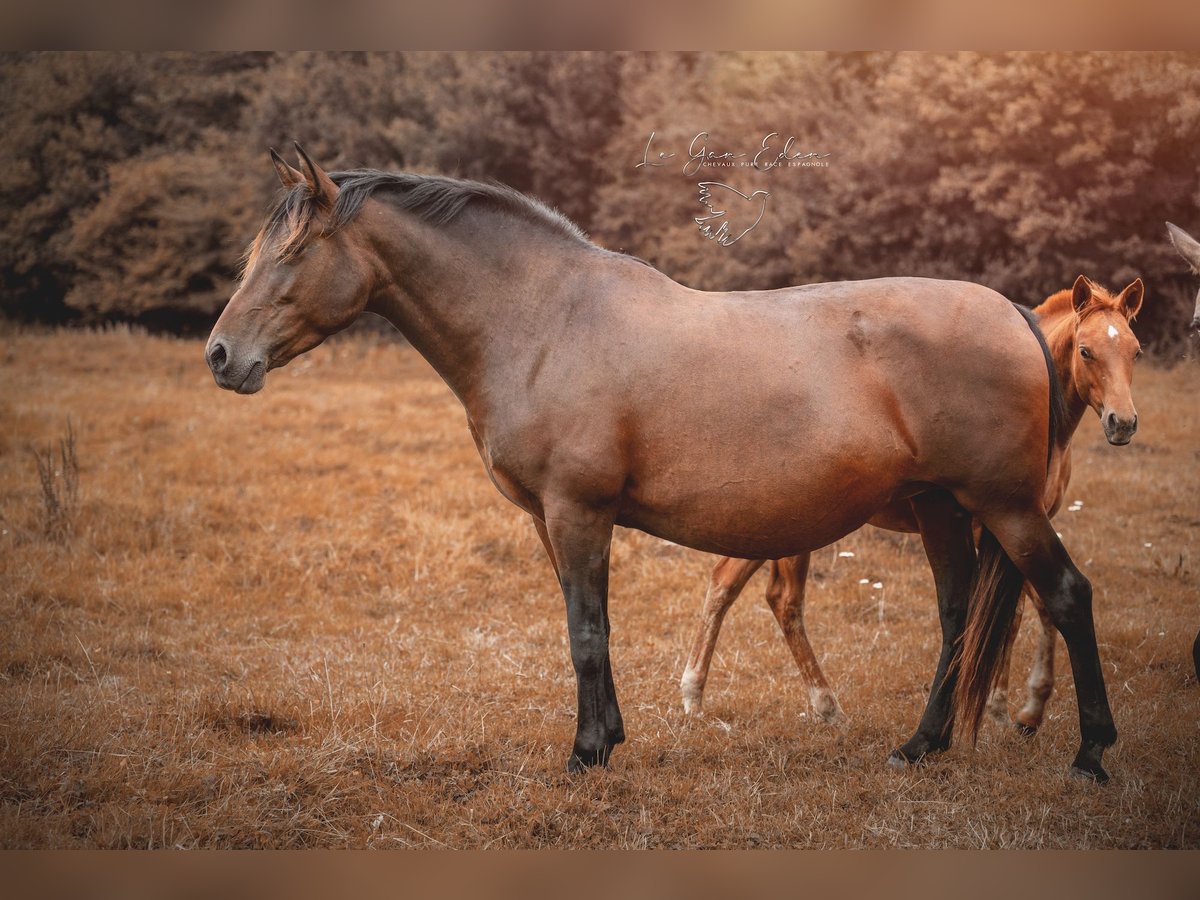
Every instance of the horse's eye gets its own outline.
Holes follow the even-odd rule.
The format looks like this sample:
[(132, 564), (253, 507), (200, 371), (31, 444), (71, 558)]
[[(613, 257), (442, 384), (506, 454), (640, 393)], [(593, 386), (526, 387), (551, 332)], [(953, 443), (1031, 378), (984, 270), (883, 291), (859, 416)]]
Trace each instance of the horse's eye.
[(1092, 355), (1090, 350), (1086, 347), (1080, 347), (1080, 355), (1083, 359), (1088, 360), (1092, 359)]
[(1141, 358), (1143, 354), (1143, 352), (1141, 348), (1139, 348), (1136, 352), (1134, 358), (1136, 360)]

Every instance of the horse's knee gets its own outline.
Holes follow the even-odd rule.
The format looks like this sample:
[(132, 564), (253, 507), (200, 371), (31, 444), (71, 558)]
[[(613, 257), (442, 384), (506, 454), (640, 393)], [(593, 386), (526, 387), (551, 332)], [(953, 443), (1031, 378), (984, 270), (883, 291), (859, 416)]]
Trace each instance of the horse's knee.
[(710, 615), (723, 613), (731, 603), (731, 589), (728, 585), (713, 581), (710, 585), (705, 602), (705, 612)]
[(603, 674), (608, 655), (608, 639), (604, 629), (596, 627), (576, 627), (570, 631), (571, 656), (577, 676), (584, 678), (596, 677)]

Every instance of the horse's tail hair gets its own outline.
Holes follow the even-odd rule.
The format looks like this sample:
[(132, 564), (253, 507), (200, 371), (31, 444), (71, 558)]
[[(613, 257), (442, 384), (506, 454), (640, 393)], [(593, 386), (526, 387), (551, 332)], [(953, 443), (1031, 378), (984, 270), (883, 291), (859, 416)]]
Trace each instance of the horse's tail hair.
[(962, 734), (973, 744), (999, 671), (999, 664), (1006, 655), (1011, 638), (1012, 624), (1024, 584), (1024, 578), (989, 530), (982, 528), (980, 533), (977, 566), (970, 590), (967, 621), (950, 669), (956, 676), (953, 704), (955, 715), (948, 723), (958, 722)]
[[(967, 621), (950, 669), (955, 678), (953, 708), (955, 714), (947, 724), (957, 721), (964, 736), (974, 744), (991, 693), (999, 676), (999, 664), (1007, 656), (1012, 637), (1012, 624), (1024, 585), (1024, 578), (990, 530), (982, 527), (979, 540), (977, 565), (969, 596)], [(1041, 346), (1049, 377), (1047, 469), (1059, 439), (1066, 433), (1066, 404), (1051, 353), (1035, 317), (1028, 309), (1014, 305), (1022, 314)]]

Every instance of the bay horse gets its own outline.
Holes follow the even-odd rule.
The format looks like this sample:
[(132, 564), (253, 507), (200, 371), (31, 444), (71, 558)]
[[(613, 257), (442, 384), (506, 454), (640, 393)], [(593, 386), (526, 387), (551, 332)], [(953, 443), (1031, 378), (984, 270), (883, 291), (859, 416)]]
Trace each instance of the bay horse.
[[(1079, 698), (1080, 742), (1072, 772), (1103, 781), (1102, 751), (1116, 740), (1092, 620), (1090, 583), (1072, 562), (1044, 513), (1048, 453), (1065, 414), (1050, 355), (1037, 326), (1006, 298), (978, 284), (911, 278), (810, 285), (764, 292), (701, 292), (678, 284), (646, 263), (593, 245), (570, 221), (511, 188), (435, 176), (362, 170), (328, 174), (298, 147), (299, 170), (271, 153), (285, 191), (249, 250), (242, 280), (214, 327), (204, 354), (218, 386), (246, 395), (263, 389), (267, 375), (371, 310), (390, 320), (433, 367), (461, 402), (485, 469), (500, 493), (530, 515), (562, 588), (577, 689), (577, 722), (567, 771), (605, 763), (625, 736), (609, 654), (608, 574), (612, 528), (620, 524), (705, 552), (748, 558), (781, 558), (828, 545), (901, 498), (910, 498), (935, 567), (943, 630), (942, 659), (922, 725), (900, 755), (907, 760), (947, 745), (954, 721), (971, 738), (982, 714), (1024, 579), (1032, 582), (1067, 641)], [(984, 526), (977, 555), (971, 515)], [(963, 651), (949, 667), (961, 635)]]
[[(1097, 414), (1109, 443), (1127, 445), (1138, 427), (1131, 391), (1134, 361), (1141, 355), (1141, 347), (1130, 326), (1144, 303), (1144, 286), (1139, 278), (1115, 296), (1080, 274), (1072, 288), (1056, 292), (1032, 311), (1046, 338), (1067, 405), (1067, 417), (1045, 487), (1045, 508), (1051, 518), (1060, 510), (1071, 475), (1071, 440), (1088, 408)], [(805, 584), (810, 564), (809, 553), (768, 562), (767, 599), (809, 691), (810, 706), (816, 716), (832, 724), (845, 716), (808, 640), (804, 624)], [(686, 712), (701, 712), (705, 684), (724, 617), (749, 580), (765, 561), (726, 558), (717, 562), (712, 571), (699, 626), (680, 682)], [(1030, 734), (1040, 728), (1053, 687), (1056, 628), (1035, 592), (1029, 594), (1043, 626), (1029, 677), (1027, 701), (1015, 717), (1019, 729)], [(869, 523), (888, 530), (915, 533), (921, 531), (909, 501), (903, 500), (877, 514)], [(1008, 660), (1005, 656), (988, 707), (994, 719), (1007, 720), (1007, 688)], [(1019, 614), (1013, 619), (1013, 636), (1020, 622)]]
[[(1179, 254), (1188, 264), (1194, 274), (1200, 275), (1200, 243), (1183, 229), (1167, 221), (1167, 227), (1170, 239)], [(1192, 648), (1193, 663), (1198, 682), (1200, 680), (1200, 632), (1198, 632)], [(1195, 302), (1191, 327), (1200, 333), (1200, 292), (1198, 292)]]

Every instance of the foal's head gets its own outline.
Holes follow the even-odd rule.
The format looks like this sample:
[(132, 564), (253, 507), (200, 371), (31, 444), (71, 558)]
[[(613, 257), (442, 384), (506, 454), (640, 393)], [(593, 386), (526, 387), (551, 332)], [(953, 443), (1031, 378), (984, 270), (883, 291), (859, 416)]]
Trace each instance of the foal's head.
[(248, 250), (243, 280), (214, 327), (206, 349), (206, 359), (220, 387), (249, 395), (263, 388), (267, 370), (281, 366), (351, 324), (364, 310), (373, 285), (371, 257), (363, 246), (355, 242), (353, 227), (340, 227), (335, 208), (340, 188), (297, 144), (302, 169), (291, 168), (273, 149), (270, 154), (286, 193)]
[(1115, 297), (1080, 274), (1071, 291), (1071, 303), (1074, 310), (1074, 351), (1071, 364), (1071, 374), (1077, 393), (1100, 416), (1105, 435), (1112, 445), (1128, 444), (1137, 430), (1138, 419), (1131, 392), (1134, 362), (1141, 354), (1140, 344), (1128, 324), (1138, 313), (1144, 298), (1143, 282), (1138, 278)]

